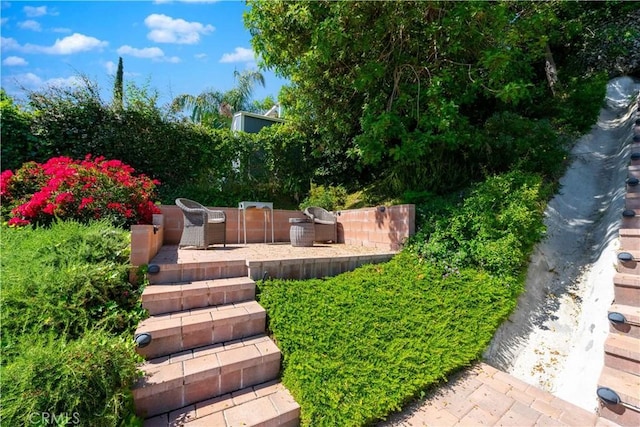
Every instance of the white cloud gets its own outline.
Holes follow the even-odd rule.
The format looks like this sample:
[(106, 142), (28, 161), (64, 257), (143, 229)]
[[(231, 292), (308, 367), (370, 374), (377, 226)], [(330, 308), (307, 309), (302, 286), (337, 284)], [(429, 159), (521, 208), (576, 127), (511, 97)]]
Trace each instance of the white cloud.
[(2, 61), (2, 65), (7, 66), (23, 66), (28, 65), (28, 62), (24, 59), (20, 57), (14, 56), (9, 56)]
[(145, 25), (151, 30), (146, 37), (154, 42), (161, 43), (194, 44), (200, 42), (200, 35), (207, 35), (216, 29), (211, 25), (204, 25), (198, 22), (189, 22), (182, 19), (175, 19), (162, 14), (153, 14), (144, 19)]
[(2, 51), (17, 50), (19, 50), (21, 47), (17, 41), (15, 39), (11, 38), (0, 37), (0, 47)]
[(8, 18), (4, 17), (5, 18), (0, 18), (0, 25), (3, 25), (7, 23), (8, 22)]
[(144, 48), (140, 49), (132, 47), (128, 45), (124, 45), (117, 49), (117, 53), (120, 55), (129, 55), (134, 57), (143, 58), (159, 58), (164, 57), (164, 53), (161, 48), (156, 47)]
[(40, 90), (49, 87), (65, 87), (78, 85), (82, 84), (82, 79), (77, 76), (61, 77), (44, 80), (34, 73), (25, 73), (15, 75), (3, 76), (2, 81), (3, 85), (6, 85), (9, 92), (12, 93), (17, 94), (21, 93), (23, 88), (29, 90)]
[(67, 28), (59, 27), (55, 28), (53, 28), (52, 31), (56, 33), (71, 33), (71, 29)]
[(27, 53), (40, 53), (56, 55), (68, 55), (91, 50), (100, 50), (108, 45), (108, 42), (102, 41), (93, 37), (83, 35), (75, 32), (73, 35), (60, 39), (56, 39), (56, 42), (51, 46), (46, 46), (30, 44), (21, 45), (12, 38), (1, 38), (1, 43), (2, 51), (15, 50), (21, 51)]
[(42, 29), (40, 23), (34, 20), (26, 20), (28, 21), (23, 21), (18, 23), (18, 27), (22, 29), (25, 29), (39, 32), (43, 30)]
[(31, 7), (33, 6), (26, 6), (22, 9), (28, 17), (37, 17), (47, 15), (47, 6)]
[(71, 76), (66, 78), (59, 77), (61, 78), (54, 78), (46, 80), (45, 83), (46, 86), (65, 87), (81, 85), (83, 83), (81, 78), (77, 76)]
[(104, 65), (106, 71), (108, 75), (113, 75), (116, 73), (117, 69), (117, 65), (112, 61), (107, 61)]
[(43, 53), (53, 54), (66, 55), (97, 49), (100, 50), (109, 44), (96, 38), (77, 33), (75, 33), (62, 39), (57, 39), (53, 46), (40, 48)]
[(139, 58), (143, 58), (152, 59), (153, 61), (157, 61), (173, 63), (177, 63), (182, 62), (180, 58), (176, 56), (169, 57), (165, 56), (164, 52), (159, 47), (141, 48), (141, 49), (132, 47), (128, 45), (124, 45), (117, 49), (117, 53), (120, 55), (128, 55)]
[(224, 63), (242, 62), (246, 62), (255, 61), (255, 55), (252, 49), (249, 49), (241, 47), (236, 47), (233, 53), (225, 53), (222, 57), (219, 62)]
[(199, 60), (206, 60), (208, 56), (206, 53), (198, 53), (200, 54), (195, 54), (194, 57)]

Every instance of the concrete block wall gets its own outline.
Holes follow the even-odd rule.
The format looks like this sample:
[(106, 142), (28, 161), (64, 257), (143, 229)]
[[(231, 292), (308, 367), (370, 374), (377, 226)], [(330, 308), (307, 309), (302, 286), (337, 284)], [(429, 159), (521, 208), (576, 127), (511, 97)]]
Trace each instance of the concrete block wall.
[[(270, 244), (272, 235), (271, 212), (267, 209), (256, 209), (252, 208), (246, 210), (246, 223), (247, 243), (264, 243), (266, 234), (266, 242)], [(183, 213), (176, 205), (164, 205), (160, 207), (165, 219), (164, 225), (165, 229), (165, 245), (175, 245), (179, 243), (183, 228)], [(237, 208), (221, 207), (211, 207), (210, 209), (224, 211), (226, 216), (226, 234), (227, 244), (244, 244), (243, 218), (242, 214)], [(289, 242), (289, 218), (304, 218), (304, 214), (300, 211), (273, 209), (273, 236), (275, 242)]]
[[(336, 212), (338, 223), (338, 243), (393, 250), (399, 250), (406, 239), (415, 233), (415, 206), (407, 204), (391, 206), (346, 210)], [(271, 214), (269, 210), (257, 209), (246, 209), (246, 223), (247, 243), (264, 243), (266, 234), (266, 242), (271, 243)], [(175, 205), (162, 205), (161, 209), (164, 219), (164, 244), (175, 245), (179, 243), (183, 225), (183, 216), (181, 210)], [(224, 211), (226, 215), (226, 235), (228, 244), (244, 244), (243, 217), (237, 208), (221, 207), (210, 208)], [(274, 209), (273, 216), (273, 233), (275, 242), (289, 242), (290, 218), (304, 218), (302, 211)]]
[(131, 253), (130, 257), (132, 265), (137, 266), (147, 264), (158, 252), (164, 243), (163, 214), (153, 214), (153, 225), (131, 225)]
[(399, 250), (407, 238), (415, 233), (415, 205), (407, 204), (403, 205), (385, 206), (350, 210), (345, 210), (338, 212), (338, 242), (347, 244), (393, 250)]

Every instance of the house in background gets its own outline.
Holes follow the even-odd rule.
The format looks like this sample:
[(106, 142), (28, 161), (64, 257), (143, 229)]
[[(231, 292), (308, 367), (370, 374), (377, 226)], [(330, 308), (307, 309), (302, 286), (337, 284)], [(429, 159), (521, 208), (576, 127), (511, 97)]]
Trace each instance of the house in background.
[(250, 133), (257, 133), (264, 127), (279, 123), (284, 123), (284, 119), (279, 118), (279, 105), (274, 105), (265, 115), (243, 111), (238, 112), (233, 115), (231, 127), (232, 131), (242, 131)]

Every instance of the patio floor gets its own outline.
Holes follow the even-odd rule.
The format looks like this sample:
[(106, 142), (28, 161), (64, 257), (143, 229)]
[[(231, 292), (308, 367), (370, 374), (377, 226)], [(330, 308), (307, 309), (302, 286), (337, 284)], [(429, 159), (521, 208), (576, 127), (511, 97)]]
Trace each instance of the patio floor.
[(288, 242), (270, 244), (254, 243), (245, 245), (229, 244), (225, 247), (217, 245), (211, 247), (207, 250), (187, 249), (178, 249), (177, 245), (169, 245), (163, 246), (151, 262), (157, 264), (181, 264), (220, 261), (236, 261), (240, 260), (253, 261), (264, 261), (297, 259), (334, 258), (348, 256), (374, 255), (381, 254), (393, 254), (398, 252), (378, 248), (341, 244), (315, 244), (311, 247), (294, 247)]

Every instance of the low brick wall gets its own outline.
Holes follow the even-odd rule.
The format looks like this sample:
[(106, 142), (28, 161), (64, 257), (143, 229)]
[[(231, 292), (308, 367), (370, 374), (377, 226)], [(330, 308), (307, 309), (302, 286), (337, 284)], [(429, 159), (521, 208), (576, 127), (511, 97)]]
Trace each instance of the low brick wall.
[(134, 268), (131, 269), (130, 278), (132, 282), (136, 280), (136, 271), (135, 267), (147, 264), (153, 259), (163, 245), (164, 239), (163, 214), (153, 214), (153, 225), (131, 225), (131, 251), (130, 258), (131, 264)]
[[(407, 238), (415, 233), (415, 205), (400, 205), (336, 211), (338, 223), (338, 243), (383, 249), (394, 251), (399, 250)], [(162, 245), (175, 245), (179, 243), (183, 228), (183, 213), (176, 205), (164, 205), (160, 207), (162, 215), (154, 215), (154, 225), (140, 225), (132, 226), (132, 244), (131, 261), (134, 266), (146, 264), (155, 256)], [(267, 209), (246, 209), (246, 231), (247, 243), (258, 243), (271, 242), (271, 212)], [(244, 238), (242, 223), (242, 213), (236, 208), (214, 207), (210, 209), (225, 211), (226, 217), (226, 236), (227, 244), (244, 244)], [(304, 218), (302, 211), (273, 209), (273, 234), (275, 242), (289, 242), (290, 218)]]
[(351, 210), (338, 211), (338, 239), (340, 243), (394, 250), (399, 250), (407, 238), (415, 234), (415, 205), (411, 204), (384, 206)]

